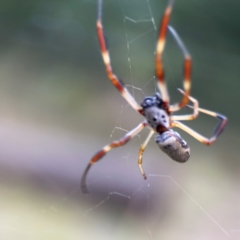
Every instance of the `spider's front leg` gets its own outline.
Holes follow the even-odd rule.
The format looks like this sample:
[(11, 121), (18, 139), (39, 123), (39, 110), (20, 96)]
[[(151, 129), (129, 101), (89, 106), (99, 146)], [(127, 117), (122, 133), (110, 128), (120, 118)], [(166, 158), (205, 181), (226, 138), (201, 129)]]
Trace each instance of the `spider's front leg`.
[(142, 113), (142, 109), (129, 92), (122, 81), (114, 74), (112, 69), (110, 57), (107, 47), (106, 41), (103, 29), (102, 20), (102, 0), (98, 0), (98, 16), (96, 25), (99, 42), (100, 47), (102, 56), (106, 69), (106, 70), (108, 77), (112, 83), (117, 89), (129, 104), (130, 105), (137, 111), (141, 114)]
[(190, 155), (190, 149), (187, 144), (185, 140), (180, 136), (180, 134), (170, 129), (162, 133), (156, 137), (156, 142), (161, 150), (166, 153), (169, 157), (178, 162), (184, 163), (185, 162), (189, 159)]
[(162, 97), (163, 102), (168, 106), (169, 102), (169, 97), (165, 81), (163, 64), (162, 57), (165, 45), (167, 29), (168, 29), (174, 38), (181, 50), (184, 56), (184, 77), (183, 86), (185, 94), (183, 96), (182, 101), (170, 107), (170, 111), (176, 111), (184, 107), (188, 102), (190, 93), (191, 83), (191, 68), (192, 62), (191, 57), (188, 51), (183, 42), (175, 30), (169, 24), (170, 17), (172, 10), (174, 0), (169, 0), (168, 5), (166, 8), (160, 25), (156, 51), (156, 56), (155, 60), (156, 68), (157, 84)]

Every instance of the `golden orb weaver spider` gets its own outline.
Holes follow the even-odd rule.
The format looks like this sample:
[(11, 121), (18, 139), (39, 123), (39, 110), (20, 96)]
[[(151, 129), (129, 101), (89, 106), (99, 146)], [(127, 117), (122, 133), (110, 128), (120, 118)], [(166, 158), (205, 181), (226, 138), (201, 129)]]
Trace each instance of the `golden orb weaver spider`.
[[(102, 15), (102, 0), (98, 0), (98, 15), (96, 24), (98, 37), (103, 60), (106, 68), (107, 75), (110, 80), (130, 106), (146, 118), (145, 120), (132, 130), (130, 131), (117, 141), (114, 141), (104, 147), (93, 156), (86, 168), (81, 179), (81, 188), (83, 193), (89, 193), (86, 184), (86, 178), (90, 168), (93, 164), (99, 160), (109, 151), (113, 148), (125, 145), (128, 141), (138, 134), (141, 130), (147, 126), (151, 129), (149, 134), (139, 150), (138, 163), (142, 175), (146, 180), (146, 175), (142, 167), (142, 155), (150, 139), (155, 132), (159, 134), (156, 138), (156, 141), (162, 151), (174, 160), (178, 162), (186, 162), (190, 156), (190, 149), (187, 144), (179, 134), (170, 128), (176, 127), (181, 129), (186, 132), (205, 145), (211, 145), (221, 133), (227, 122), (227, 118), (221, 114), (200, 108), (197, 100), (190, 96), (191, 79), (190, 81), (192, 59), (185, 46), (177, 33), (172, 27), (168, 25), (174, 0), (169, 0), (160, 24), (160, 29), (157, 42), (155, 63), (156, 67), (157, 85), (160, 92), (155, 94), (155, 96), (145, 97), (140, 107), (124, 85), (113, 72), (103, 30), (101, 13)], [(165, 81), (162, 60), (162, 55), (165, 45), (167, 28), (170, 31), (178, 45), (182, 51), (184, 58), (184, 72), (183, 89), (185, 90), (178, 89), (183, 96), (181, 101), (178, 103), (173, 105), (169, 105), (169, 97)], [(179, 121), (192, 120), (196, 118), (199, 112), (221, 119), (211, 138), (206, 138)], [(193, 113), (186, 115), (172, 115), (172, 113), (181, 109), (186, 106), (193, 109)], [(187, 105), (190, 100), (193, 104), (193, 106)]]

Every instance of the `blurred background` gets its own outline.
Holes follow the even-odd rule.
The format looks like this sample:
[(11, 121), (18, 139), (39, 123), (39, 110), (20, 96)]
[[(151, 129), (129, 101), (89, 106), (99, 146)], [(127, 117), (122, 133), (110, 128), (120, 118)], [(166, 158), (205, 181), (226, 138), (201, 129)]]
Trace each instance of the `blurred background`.
[[(97, 0), (46, 1), (10, 0), (0, 2), (0, 189), (0, 239), (144, 239), (190, 240), (211, 239), (240, 239), (239, 170), (239, 130), (240, 50), (239, 12), (240, 2), (211, 0), (193, 1), (187, 0), (175, 2), (171, 22), (183, 40), (193, 59), (192, 82), (192, 95), (199, 100), (201, 107), (222, 113), (229, 118), (228, 126), (216, 142), (210, 147), (206, 147), (179, 129), (181, 135), (191, 147), (191, 158), (185, 165), (174, 162), (161, 152), (153, 137), (143, 155), (143, 166), (148, 176), (147, 181), (143, 180), (137, 164), (138, 151), (149, 130), (145, 130), (125, 146), (112, 151), (92, 168), (87, 179), (89, 194), (81, 194), (80, 179), (85, 167), (94, 153), (108, 143), (119, 138), (143, 120), (125, 101), (108, 80), (100, 53), (95, 27)], [(103, 22), (109, 45), (114, 72), (125, 82), (129, 90), (140, 103), (145, 96), (156, 93), (154, 57), (159, 22), (167, 4), (167, 0), (105, 0), (103, 6)], [(172, 104), (181, 98), (176, 89), (182, 86), (183, 55), (169, 33), (164, 56), (165, 73)], [(201, 114), (199, 118), (186, 124), (206, 136), (210, 137), (218, 120)]]

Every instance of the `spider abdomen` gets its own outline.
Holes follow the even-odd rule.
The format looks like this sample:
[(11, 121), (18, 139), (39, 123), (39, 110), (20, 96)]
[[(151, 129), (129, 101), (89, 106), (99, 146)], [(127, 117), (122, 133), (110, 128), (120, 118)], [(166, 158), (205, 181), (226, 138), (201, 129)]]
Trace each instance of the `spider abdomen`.
[(187, 144), (185, 140), (176, 132), (172, 130), (167, 130), (169, 131), (166, 131), (156, 137), (156, 142), (161, 150), (166, 153), (169, 157), (178, 162), (185, 162), (189, 159), (190, 155), (190, 149)]

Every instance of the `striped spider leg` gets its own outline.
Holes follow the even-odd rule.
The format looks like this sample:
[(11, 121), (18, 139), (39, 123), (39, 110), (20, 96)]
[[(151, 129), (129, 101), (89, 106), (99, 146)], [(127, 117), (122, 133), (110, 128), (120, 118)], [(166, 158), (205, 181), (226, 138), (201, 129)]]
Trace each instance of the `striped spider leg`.
[(113, 141), (113, 142), (109, 144), (104, 147), (93, 156), (86, 168), (82, 176), (81, 183), (81, 188), (83, 193), (88, 193), (88, 190), (86, 184), (86, 178), (91, 166), (96, 162), (100, 160), (103, 156), (113, 148), (119, 147), (124, 145), (131, 139), (135, 136), (148, 125), (146, 121), (140, 123), (137, 127), (130, 131), (117, 141)]
[(102, 23), (102, 0), (98, 0), (98, 16), (96, 25), (97, 29), (97, 33), (100, 47), (102, 56), (106, 69), (106, 70), (108, 77), (112, 83), (126, 100), (135, 110), (141, 113), (142, 109), (141, 108), (132, 96), (124, 85), (124, 83), (113, 73), (109, 54), (104, 33)]
[[(157, 83), (159, 90), (162, 96), (162, 99), (164, 103), (170, 112), (179, 110), (180, 109), (184, 107), (188, 102), (188, 96), (190, 95), (191, 81), (190, 77), (191, 73), (191, 63), (192, 61), (190, 55), (187, 50), (182, 41), (174, 29), (168, 25), (173, 6), (174, 0), (169, 0), (169, 2), (164, 14), (160, 25), (160, 29), (158, 39), (156, 51), (156, 56), (155, 60), (156, 68), (156, 75), (158, 80)], [(169, 29), (175, 40), (182, 51), (184, 56), (184, 75), (183, 88), (186, 94), (182, 96), (184, 97), (183, 98), (180, 103), (174, 105), (169, 107), (169, 97), (165, 80), (163, 64), (162, 60), (162, 56), (164, 49), (165, 46), (167, 29)]]
[[(199, 108), (198, 107), (198, 111), (219, 119), (220, 121), (210, 138), (207, 138), (198, 133), (187, 126), (178, 121), (172, 121), (171, 126), (173, 127), (177, 127), (181, 129), (189, 134), (202, 143), (209, 146), (209, 145), (213, 144), (213, 143), (221, 133), (223, 130), (228, 120), (227, 119), (224, 115), (211, 111), (205, 109)], [(188, 106), (189, 108), (193, 108), (192, 106)], [(186, 120), (191, 120), (189, 119), (183, 119)], [(179, 117), (181, 117), (180, 115)]]

